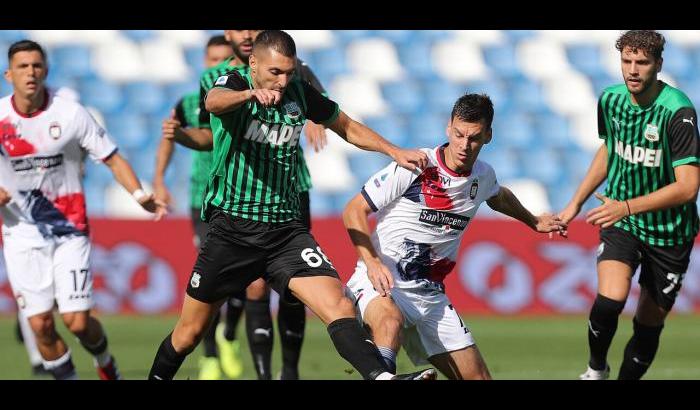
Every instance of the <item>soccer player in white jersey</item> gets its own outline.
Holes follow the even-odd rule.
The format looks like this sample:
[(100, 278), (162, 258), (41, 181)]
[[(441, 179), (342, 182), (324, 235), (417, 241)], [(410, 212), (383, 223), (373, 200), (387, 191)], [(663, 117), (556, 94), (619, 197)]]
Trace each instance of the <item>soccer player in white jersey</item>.
[[(374, 341), (388, 366), (395, 369), (395, 358), (401, 343), (414, 364), (425, 364), (425, 358), (450, 379), (491, 379), (490, 374), (469, 330), (459, 317), (445, 293), (443, 278), (454, 268), (461, 238), (481, 203), (485, 201), (492, 209), (521, 221), (536, 231), (544, 233), (564, 229), (564, 224), (555, 216), (548, 214), (537, 216), (532, 215), (507, 188), (499, 186), (493, 167), (477, 159), (480, 149), (492, 139), (493, 105), (487, 95), (467, 94), (456, 100), (446, 131), (449, 143), (430, 149), (422, 149), (428, 156), (428, 166), (421, 170), (409, 171), (392, 163), (371, 177), (360, 193), (351, 200), (344, 210), (344, 223), (360, 256), (355, 272), (347, 284), (364, 323), (370, 328)], [(377, 213), (377, 229), (370, 234), (368, 217), (373, 212)]]
[(8, 54), (9, 65), (4, 78), (13, 85), (13, 94), (0, 99), (0, 212), (3, 220), (2, 233), (7, 274), (19, 307), (30, 322), (45, 368), (57, 379), (75, 379), (76, 375), (70, 350), (55, 329), (53, 311), (55, 303), (66, 326), (92, 355), (100, 379), (120, 379), (114, 359), (107, 348), (107, 340), (100, 322), (89, 313), (92, 306), (92, 275), (88, 265), (90, 250), (89, 233), (80, 170), (85, 151), (96, 161), (105, 163), (112, 171), (116, 180), (130, 192), (143, 208), (158, 215), (165, 213), (165, 204), (145, 193), (131, 167), (117, 152), (117, 148), (105, 131), (80, 104), (49, 91), (44, 84), (48, 69), (44, 50), (34, 41), (22, 40), (10, 46)]

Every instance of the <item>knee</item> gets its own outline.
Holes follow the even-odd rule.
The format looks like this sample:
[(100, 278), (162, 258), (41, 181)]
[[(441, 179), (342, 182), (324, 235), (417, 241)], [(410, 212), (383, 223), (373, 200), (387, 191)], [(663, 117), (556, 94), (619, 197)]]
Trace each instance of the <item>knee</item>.
[(55, 340), (57, 335), (55, 329), (55, 325), (53, 316), (50, 312), (48, 313), (42, 314), (34, 316), (29, 319), (30, 325), (38, 341), (42, 343), (50, 343)]
[(63, 319), (64, 323), (70, 332), (80, 339), (84, 337), (87, 332), (88, 325), (88, 321), (89, 315), (82, 313), (72, 313), (63, 315)]
[(249, 300), (261, 300), (269, 298), (269, 288), (266, 283), (263, 279), (258, 279), (251, 283), (246, 290), (246, 298)]

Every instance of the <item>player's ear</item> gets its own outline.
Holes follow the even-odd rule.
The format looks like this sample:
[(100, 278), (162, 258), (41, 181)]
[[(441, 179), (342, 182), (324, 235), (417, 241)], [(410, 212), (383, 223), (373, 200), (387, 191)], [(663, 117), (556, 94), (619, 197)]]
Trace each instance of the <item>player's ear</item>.
[(449, 140), (450, 134), (450, 129), (452, 125), (452, 119), (451, 117), (447, 124), (445, 131), (447, 137)]
[(488, 144), (491, 142), (492, 138), (492, 127), (488, 127), (490, 128), (486, 131), (486, 136), (484, 141), (484, 145)]
[(663, 63), (663, 57), (660, 57), (658, 61), (656, 73), (659, 74), (657, 73), (661, 72)]
[(250, 53), (252, 54), (249, 57), (249, 65), (251, 69), (251, 71), (255, 70), (257, 67), (257, 61), (254, 54)]
[(11, 83), (11, 79), (10, 72), (9, 68), (4, 71), (4, 77), (7, 82)]

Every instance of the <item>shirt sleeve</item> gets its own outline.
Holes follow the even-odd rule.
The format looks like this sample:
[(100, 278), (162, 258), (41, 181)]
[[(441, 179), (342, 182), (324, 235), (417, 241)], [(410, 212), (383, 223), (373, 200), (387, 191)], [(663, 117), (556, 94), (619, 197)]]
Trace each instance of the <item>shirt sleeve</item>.
[(700, 163), (700, 137), (698, 133), (697, 116), (695, 109), (691, 107), (685, 107), (678, 110), (671, 119), (669, 123), (669, 142), (671, 154), (672, 167), (689, 164), (696, 164)]
[(320, 81), (308, 65), (302, 60), (298, 58), (298, 73), (303, 82), (307, 82), (315, 89), (324, 96), (328, 98), (328, 93), (324, 88)]
[(488, 173), (490, 182), (492, 182), (491, 188), (489, 191), (487, 197), (486, 195), (487, 200), (491, 199), (497, 195), (499, 194), (500, 188), (495, 171), (489, 164), (489, 171)]
[(77, 129), (77, 134), (80, 146), (88, 152), (92, 160), (98, 163), (106, 160), (116, 153), (118, 149), (112, 139), (103, 127), (99, 125), (89, 112), (84, 107), (79, 106), (74, 119)]
[(324, 96), (307, 82), (302, 81), (302, 85), (306, 101), (307, 110), (306, 114), (306, 118), (318, 124), (328, 125), (337, 119), (340, 112), (338, 104)]
[(419, 171), (410, 171), (399, 166), (396, 162), (392, 162), (386, 167), (372, 176), (362, 188), (361, 193), (367, 202), (371, 209), (375, 212), (385, 207), (404, 194), (419, 175)]
[(174, 108), (175, 110), (175, 114), (176, 118), (180, 123), (182, 127), (186, 127), (190, 125), (187, 122), (184, 110), (184, 98), (181, 98), (177, 103)]

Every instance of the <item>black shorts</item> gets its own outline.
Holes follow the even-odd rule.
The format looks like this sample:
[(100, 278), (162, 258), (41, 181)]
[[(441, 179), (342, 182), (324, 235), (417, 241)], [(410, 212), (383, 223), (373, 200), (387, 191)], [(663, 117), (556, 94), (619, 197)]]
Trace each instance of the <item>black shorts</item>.
[(300, 303), (288, 290), (289, 279), (296, 276), (328, 276), (340, 279), (337, 272), (307, 228), (297, 220), (276, 224), (258, 222), (229, 215), (218, 209), (212, 209), (206, 239), (201, 248), (188, 285), (187, 294), (196, 300), (207, 303), (213, 303), (244, 291), (250, 283), (260, 277), (264, 278), (283, 300), (289, 303)]
[(641, 263), (641, 271), (638, 282), (643, 287), (649, 291), (651, 296), (657, 304), (666, 310), (670, 311), (681, 288), (683, 278), (689, 266), (690, 256), (694, 244), (693, 240), (684, 244), (668, 247), (652, 246), (640, 240), (630, 233), (620, 228), (611, 227), (600, 230), (601, 243), (598, 249), (598, 262), (605, 260), (614, 260), (622, 262), (630, 266), (634, 274), (637, 268)]
[(194, 240), (193, 240), (195, 247), (199, 249), (203, 243), (203, 241), (206, 237), (206, 233), (208, 228), (208, 224), (201, 219), (201, 208), (191, 208), (191, 220), (194, 233)]

